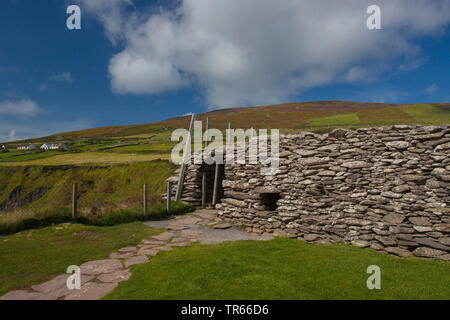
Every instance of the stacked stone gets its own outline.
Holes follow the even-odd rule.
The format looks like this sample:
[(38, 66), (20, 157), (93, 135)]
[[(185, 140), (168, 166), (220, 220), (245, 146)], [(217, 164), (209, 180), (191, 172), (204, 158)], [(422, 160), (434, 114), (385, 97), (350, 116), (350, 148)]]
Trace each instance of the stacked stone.
[[(450, 128), (446, 126), (418, 126), (397, 125), (373, 128), (364, 128), (353, 130), (337, 129), (328, 134), (321, 135), (309, 132), (293, 135), (280, 136), (279, 170), (275, 175), (261, 176), (261, 168), (270, 165), (269, 160), (262, 164), (248, 164), (248, 153), (246, 164), (225, 165), (225, 177), (223, 181), (224, 196), (216, 207), (223, 220), (242, 225), (246, 230), (260, 234), (271, 233), (322, 243), (341, 241), (362, 247), (367, 247), (401, 256), (435, 257), (450, 261), (450, 192)], [(200, 191), (197, 175), (187, 193), (193, 198), (201, 199), (201, 193), (193, 194), (192, 190)], [(266, 201), (268, 195), (279, 195), (276, 209), (270, 208)], [(195, 175), (196, 166), (189, 166), (188, 175)]]
[[(201, 192), (202, 174), (200, 170), (201, 165), (188, 165), (185, 176), (181, 200), (187, 203), (191, 204), (195, 206), (201, 206)], [(177, 192), (180, 169), (175, 171), (175, 175), (167, 179), (167, 182), (172, 182), (172, 200), (175, 200), (176, 192)], [(163, 193), (162, 197), (165, 201), (167, 198), (167, 193)]]
[[(201, 189), (203, 172), (207, 172), (207, 199), (211, 199), (212, 195), (214, 174), (214, 170), (215, 166), (211, 165), (201, 165), (189, 164), (186, 170), (185, 179), (182, 192), (181, 201), (185, 202), (198, 207), (202, 205), (202, 187)], [(172, 200), (175, 200), (178, 184), (180, 169), (179, 169), (174, 172), (175, 175), (167, 179), (167, 182), (172, 182)], [(167, 199), (167, 193), (163, 193), (162, 197), (163, 201)]]

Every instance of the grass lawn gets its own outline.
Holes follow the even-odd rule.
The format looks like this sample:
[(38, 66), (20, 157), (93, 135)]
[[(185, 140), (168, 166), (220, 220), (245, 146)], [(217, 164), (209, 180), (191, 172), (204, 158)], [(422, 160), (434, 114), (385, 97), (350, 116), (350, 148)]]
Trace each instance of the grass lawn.
[(110, 253), (122, 247), (139, 243), (144, 238), (159, 233), (160, 230), (153, 229), (141, 223), (137, 222), (109, 227), (93, 227), (76, 224), (60, 225), (38, 230), (28, 231), (8, 236), (0, 236), (0, 296), (12, 289), (16, 289), (43, 282), (49, 279), (51, 275), (65, 273), (68, 265), (77, 265), (90, 260), (103, 259), (108, 258)]
[[(450, 263), (443, 261), (434, 261), (414, 258), (404, 259), (382, 254), (370, 249), (362, 249), (341, 244), (327, 245), (308, 244), (294, 239), (277, 238), (271, 241), (249, 241), (231, 242), (215, 245), (196, 245), (158, 254), (148, 264), (132, 267), (132, 276), (129, 281), (120, 284), (106, 299), (450, 299)], [(381, 269), (381, 290), (368, 290), (365, 284), (369, 275), (366, 271), (369, 265), (378, 265)]]
[(359, 119), (357, 114), (355, 113), (343, 113), (341, 114), (335, 114), (319, 118), (312, 118), (307, 126), (313, 127), (324, 126), (331, 125), (329, 126), (344, 125), (354, 125), (359, 123)]

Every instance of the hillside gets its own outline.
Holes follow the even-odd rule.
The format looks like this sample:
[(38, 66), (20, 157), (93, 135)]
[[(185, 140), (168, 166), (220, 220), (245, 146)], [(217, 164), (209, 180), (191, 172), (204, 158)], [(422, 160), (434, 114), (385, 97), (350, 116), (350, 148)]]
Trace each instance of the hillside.
[[(396, 104), (355, 102), (345, 101), (319, 101), (314, 102), (288, 103), (284, 104), (215, 110), (197, 115), (197, 119), (202, 120), (209, 116), (212, 127), (222, 129), (227, 127), (228, 120), (233, 123), (233, 127), (246, 128), (266, 128), (295, 129), (314, 128), (324, 126), (345, 125), (343, 126), (354, 125), (363, 126), (389, 124), (436, 124), (450, 122), (450, 103), (428, 104), (410, 104), (406, 105)], [(71, 140), (85, 138), (144, 137), (163, 132), (170, 128), (188, 127), (190, 116), (182, 116), (153, 123), (122, 126), (110, 126), (70, 132), (59, 133), (48, 137), (24, 140), (20, 142), (51, 141)]]
[[(0, 153), (0, 166), (45, 165), (77, 165), (96, 164), (107, 165), (117, 163), (125, 163), (139, 161), (150, 161), (160, 159), (170, 159), (170, 149), (176, 144), (170, 140), (173, 128), (188, 128), (190, 116), (184, 116), (149, 124), (141, 124), (125, 126), (111, 126), (78, 131), (61, 133), (46, 137), (8, 143), (11, 152)], [(356, 128), (361, 127), (395, 124), (413, 124), (438, 125), (450, 122), (450, 103), (398, 105), (379, 103), (371, 103), (336, 101), (317, 102), (291, 103), (278, 105), (216, 110), (196, 115), (198, 120), (204, 120), (209, 116), (211, 128), (225, 129), (230, 121), (233, 128), (277, 128), (284, 132), (293, 132), (306, 130), (320, 132), (327, 132), (336, 127)], [(13, 148), (26, 143), (34, 143), (38, 148), (42, 143), (63, 142), (69, 147), (69, 151), (20, 151)]]

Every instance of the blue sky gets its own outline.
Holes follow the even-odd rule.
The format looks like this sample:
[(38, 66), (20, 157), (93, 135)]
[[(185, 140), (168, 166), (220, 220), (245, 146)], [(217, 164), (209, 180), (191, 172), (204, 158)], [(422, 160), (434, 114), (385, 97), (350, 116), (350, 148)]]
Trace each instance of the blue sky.
[[(341, 1), (338, 7), (335, 1), (286, 1), (283, 5), (273, 0), (221, 1), (187, 0), (178, 2), (160, 1), (102, 0), (50, 1), (5, 0), (0, 3), (0, 31), (2, 42), (0, 50), (0, 141), (45, 135), (57, 132), (102, 126), (148, 123), (193, 112), (203, 112), (217, 108), (317, 100), (343, 100), (399, 103), (450, 102), (450, 1), (415, 1), (415, 6), (401, 0), (394, 7), (387, 1), (380, 1), (382, 30), (368, 30), (365, 24), (367, 5), (378, 1)], [(68, 4), (78, 4), (82, 12), (82, 30), (67, 30), (66, 25)]]

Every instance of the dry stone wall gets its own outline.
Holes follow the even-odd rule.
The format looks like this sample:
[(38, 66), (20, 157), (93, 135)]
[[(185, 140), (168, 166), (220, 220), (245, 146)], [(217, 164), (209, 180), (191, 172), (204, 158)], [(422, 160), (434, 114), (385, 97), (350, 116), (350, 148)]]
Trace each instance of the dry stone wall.
[[(404, 257), (412, 255), (450, 260), (450, 156), (450, 128), (446, 126), (417, 126), (397, 125), (353, 130), (337, 129), (328, 134), (321, 135), (309, 132), (293, 135), (281, 135), (280, 140), (280, 164), (278, 173), (272, 176), (264, 176), (260, 174), (261, 165), (239, 164), (225, 165), (220, 204), (215, 205), (221, 219), (243, 226), (248, 231), (260, 234), (270, 233), (322, 243), (341, 241), (360, 247), (367, 247)], [(201, 166), (189, 166), (183, 200), (199, 205), (201, 197)]]

